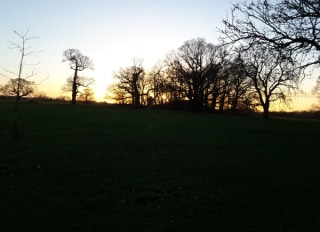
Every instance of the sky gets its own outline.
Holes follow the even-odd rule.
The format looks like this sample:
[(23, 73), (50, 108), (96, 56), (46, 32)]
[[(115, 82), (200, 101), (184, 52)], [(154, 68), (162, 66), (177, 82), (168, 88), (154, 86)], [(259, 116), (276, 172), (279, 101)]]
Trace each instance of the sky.
[[(31, 80), (39, 83), (38, 90), (44, 92), (49, 96), (56, 97), (67, 94), (61, 92), (61, 87), (73, 73), (68, 64), (62, 62), (64, 50), (72, 48), (78, 49), (92, 60), (94, 65), (94, 70), (84, 70), (81, 75), (95, 78), (96, 82), (94, 88), (96, 100), (103, 101), (108, 85), (114, 81), (113, 73), (121, 68), (132, 66), (134, 57), (143, 59), (143, 67), (148, 70), (160, 60), (163, 60), (168, 52), (178, 49), (185, 41), (195, 38), (205, 38), (207, 42), (217, 44), (219, 35), (217, 28), (222, 26), (222, 19), (226, 17), (231, 8), (232, 3), (236, 3), (240, 0), (111, 0), (0, 0), (1, 5), (0, 24), (0, 72), (8, 74), (5, 70), (17, 72), (19, 65), (19, 54), (17, 50), (10, 49), (8, 41), (19, 43), (19, 39), (13, 31), (24, 32), (29, 31), (28, 36), (38, 36), (40, 39), (32, 40), (28, 44), (34, 51), (42, 51), (35, 56), (28, 56), (26, 62), (30, 64), (40, 63), (36, 66), (27, 65), (25, 71), (36, 68), (38, 75)], [(314, 102), (307, 97), (315, 82), (315, 77), (302, 84), (306, 93), (299, 95), (299, 101), (298, 111), (309, 107)], [(4, 84), (9, 80), (5, 77), (0, 75), (0, 84)]]

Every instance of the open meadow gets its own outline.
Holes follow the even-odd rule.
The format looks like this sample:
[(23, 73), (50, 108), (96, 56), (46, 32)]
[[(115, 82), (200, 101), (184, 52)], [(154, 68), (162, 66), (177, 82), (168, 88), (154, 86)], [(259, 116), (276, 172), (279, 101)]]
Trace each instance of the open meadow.
[(216, 231), (303, 232), (320, 231), (320, 149), (319, 144), (320, 120), (277, 118), (266, 120), (256, 116), (241, 116), (218, 114), (208, 114), (146, 109), (106, 105), (75, 105), (51, 103), (20, 103), (19, 108), (19, 140), (13, 140), (12, 102), (0, 102), (0, 232), (73, 231), (146, 231), (150, 232), (177, 231)]

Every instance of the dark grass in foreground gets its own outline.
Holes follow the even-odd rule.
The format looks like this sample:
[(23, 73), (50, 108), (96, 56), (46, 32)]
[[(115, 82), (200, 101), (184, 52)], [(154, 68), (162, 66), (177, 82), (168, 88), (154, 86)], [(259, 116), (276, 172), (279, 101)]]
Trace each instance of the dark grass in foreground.
[(100, 105), (20, 104), (19, 119), (20, 137), (18, 141), (12, 139), (11, 105), (7, 103), (0, 103), (0, 227), (2, 232), (13, 231), (275, 231), (320, 231), (320, 203), (319, 140), (320, 122), (311, 120), (274, 119), (268, 120), (253, 117), (212, 114), (198, 114), (182, 112), (146, 110)]

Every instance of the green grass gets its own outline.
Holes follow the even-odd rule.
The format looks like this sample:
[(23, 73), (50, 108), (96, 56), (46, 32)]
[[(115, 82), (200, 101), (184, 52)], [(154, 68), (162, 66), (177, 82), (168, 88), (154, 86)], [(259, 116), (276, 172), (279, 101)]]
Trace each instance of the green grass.
[(320, 231), (320, 173), (319, 140), (320, 122), (315, 120), (279, 119), (264, 120), (256, 117), (236, 116), (217, 114), (199, 114), (183, 112), (152, 110), (100, 105), (31, 104), (24, 103), (19, 105), (19, 125), (20, 137), (17, 141), (13, 140), (12, 103), (0, 102), (0, 232), (37, 231), (193, 231), (300, 231)]

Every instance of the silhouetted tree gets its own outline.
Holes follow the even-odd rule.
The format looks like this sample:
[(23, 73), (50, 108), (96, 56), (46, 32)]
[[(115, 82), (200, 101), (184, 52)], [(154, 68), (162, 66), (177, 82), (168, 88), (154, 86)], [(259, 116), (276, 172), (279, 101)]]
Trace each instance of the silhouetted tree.
[(253, 83), (250, 78), (246, 75), (246, 72), (241, 59), (241, 50), (236, 51), (233, 58), (230, 62), (226, 62), (224, 65), (224, 69), (227, 74), (230, 78), (230, 83), (231, 89), (229, 93), (230, 103), (232, 111), (236, 111), (240, 104), (240, 108), (246, 108), (246, 109), (250, 108), (250, 101), (248, 106), (248, 99), (249, 91), (251, 88)]
[[(230, 95), (232, 91), (233, 86), (232, 85), (232, 77), (229, 72), (228, 67), (225, 63), (222, 67), (221, 71), (220, 71), (217, 79), (217, 83), (215, 83), (215, 87), (217, 88), (219, 86), (218, 96), (217, 100), (219, 101), (218, 110), (221, 111), (222, 111), (229, 108)], [(218, 86), (217, 85), (218, 82)]]
[(188, 40), (175, 52), (171, 53), (167, 58), (168, 66), (172, 81), (173, 81), (178, 92), (182, 91), (191, 103), (194, 109), (201, 110), (203, 109), (207, 102), (208, 90), (216, 77), (218, 71), (220, 67), (220, 60), (217, 61), (217, 57), (218, 47), (206, 42), (203, 38)]
[(0, 92), (7, 96), (14, 96), (19, 100), (23, 97), (27, 96), (33, 93), (35, 89), (35, 83), (24, 79), (20, 79), (20, 81), (17, 77), (17, 79), (10, 79), (7, 84), (6, 84), (0, 88)]
[(242, 66), (245, 71), (247, 77), (250, 78), (253, 84), (254, 90), (251, 94), (256, 97), (263, 109), (263, 114), (264, 118), (269, 118), (269, 107), (272, 102), (280, 100), (286, 100), (287, 95), (287, 91), (298, 88), (299, 83), (302, 79), (301, 70), (296, 60), (292, 58), (292, 55), (277, 51), (273, 48), (266, 45), (255, 45), (248, 49), (244, 50), (241, 54)]
[(63, 62), (68, 61), (70, 65), (70, 69), (74, 70), (74, 75), (72, 79), (72, 97), (71, 102), (72, 104), (76, 104), (76, 99), (78, 91), (79, 83), (78, 78), (78, 72), (90, 68), (88, 69), (93, 69), (93, 62), (88, 58), (90, 57), (85, 56), (77, 49), (68, 49), (63, 52)]
[[(82, 76), (77, 76), (76, 80), (72, 77), (67, 78), (66, 83), (66, 84), (61, 87), (61, 90), (64, 92), (71, 92), (72, 94), (72, 98), (73, 96), (75, 100), (79, 94), (80, 95), (81, 95), (85, 93), (86, 89), (91, 88), (89, 87), (95, 83), (95, 79)], [(93, 95), (90, 96), (93, 97)], [(73, 104), (75, 104), (74, 102)], [(92, 94), (92, 91), (91, 92)]]
[(183, 85), (178, 78), (177, 74), (173, 68), (171, 68), (170, 64), (169, 66), (171, 57), (172, 54), (171, 53), (169, 59), (168, 56), (166, 62), (168, 62), (168, 63), (167, 67), (165, 71), (165, 76), (167, 81), (167, 85), (168, 91), (167, 93), (169, 96), (170, 101), (176, 105), (178, 105), (182, 102), (187, 98), (183, 90)]
[(92, 88), (88, 87), (84, 88), (80, 93), (79, 98), (81, 101), (87, 102), (94, 101), (94, 92)]
[[(25, 66), (25, 59), (30, 56), (34, 55), (40, 51), (31, 50), (27, 45), (31, 40), (39, 39), (39, 37), (34, 36), (32, 37), (28, 36), (28, 32), (21, 32), (13, 31), (19, 37), (20, 43), (10, 42), (9, 49), (17, 49), (19, 52), (20, 58), (19, 64), (18, 73), (6, 70), (5, 70), (8, 74), (8, 75), (1, 73), (1, 75), (6, 77), (11, 80), (3, 87), (3, 91), (7, 93), (12, 92), (15, 96), (15, 106), (13, 111), (14, 113), (14, 136), (17, 140), (18, 136), (18, 103), (22, 96), (27, 95), (33, 92), (33, 88), (34, 82), (32, 82), (27, 80), (37, 75), (35, 69), (28, 73), (23, 74)], [(33, 65), (38, 65), (36, 64), (30, 64)], [(14, 78), (11, 77), (14, 76)]]
[[(140, 102), (140, 97), (143, 93), (144, 85), (145, 85), (144, 81), (144, 76), (145, 74), (144, 69), (142, 66), (142, 61), (134, 58), (134, 62), (133, 66), (125, 68), (121, 68), (116, 72), (114, 74), (114, 78), (117, 79), (118, 83), (116, 85), (114, 89), (115, 92), (124, 92), (129, 94), (132, 100), (132, 104), (136, 106), (140, 106), (141, 100)], [(119, 89), (120, 91), (116, 90)]]
[(155, 64), (152, 68), (146, 75), (147, 90), (146, 94), (148, 98), (148, 105), (159, 105), (164, 103), (164, 96), (169, 92), (168, 83), (168, 79), (166, 78), (165, 69), (166, 67), (164, 63), (157, 62), (159, 63)]
[(279, 0), (275, 1), (267, 0), (256, 0), (254, 1), (247, 1), (233, 5), (231, 18), (223, 20), (225, 27), (221, 32), (224, 34), (224, 41), (228, 43), (241, 42), (245, 41), (249, 48), (253, 43), (268, 44), (274, 49), (302, 55), (300, 58), (305, 58), (305, 63), (303, 67), (320, 63), (320, 58), (319, 54), (320, 50), (320, 0)]
[(127, 93), (124, 89), (120, 89), (118, 86), (118, 83), (114, 83), (109, 85), (106, 91), (105, 99), (114, 101), (119, 104), (126, 104), (129, 102), (127, 101), (128, 99), (132, 100), (132, 98), (129, 93)]

